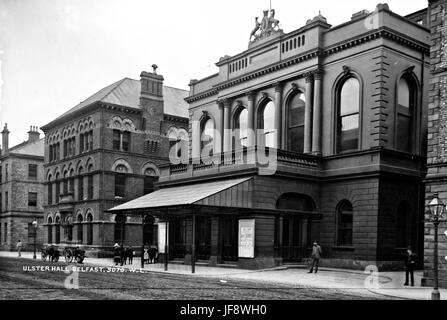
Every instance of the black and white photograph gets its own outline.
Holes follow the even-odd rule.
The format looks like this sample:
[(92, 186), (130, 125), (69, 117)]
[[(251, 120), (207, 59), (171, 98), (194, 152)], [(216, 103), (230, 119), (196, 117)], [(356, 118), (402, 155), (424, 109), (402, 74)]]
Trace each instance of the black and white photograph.
[(179, 319), (274, 318), (275, 312), (268, 303), (291, 301), (346, 301), (447, 300), (447, 0), (378, 1), (217, 0), (0, 0), (0, 300), (136, 300), (177, 302), (168, 312)]

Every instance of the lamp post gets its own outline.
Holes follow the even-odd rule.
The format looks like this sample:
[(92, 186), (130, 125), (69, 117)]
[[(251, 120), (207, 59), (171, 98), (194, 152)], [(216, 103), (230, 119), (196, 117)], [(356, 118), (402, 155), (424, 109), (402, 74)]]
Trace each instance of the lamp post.
[(430, 215), (431, 221), (434, 226), (434, 288), (432, 292), (432, 300), (440, 300), (440, 293), (438, 287), (438, 229), (440, 222), (444, 222), (441, 219), (445, 206), (443, 202), (438, 198), (438, 194), (434, 194), (432, 201), (428, 204)]
[(38, 224), (36, 220), (35, 219), (32, 223), (34, 230), (34, 250), (33, 259), (36, 259), (36, 240)]

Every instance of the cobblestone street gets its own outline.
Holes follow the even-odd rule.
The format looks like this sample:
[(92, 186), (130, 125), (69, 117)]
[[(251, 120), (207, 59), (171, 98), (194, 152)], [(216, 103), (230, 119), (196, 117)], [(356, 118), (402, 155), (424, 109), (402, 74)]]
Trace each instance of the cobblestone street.
[[(260, 283), (252, 281), (226, 280), (223, 283), (220, 279), (185, 275), (156, 273), (120, 272), (79, 272), (79, 289), (69, 290), (65, 288), (64, 284), (68, 274), (62, 270), (67, 264), (62, 262), (53, 263), (2, 257), (0, 261), (0, 299), (24, 299), (28, 300), (41, 299), (48, 300), (71, 299), (149, 299), (153, 300), (164, 299), (193, 299), (252, 300), (276, 300), (283, 299), (300, 300), (331, 299), (335, 300), (344, 299), (348, 300), (357, 299), (385, 299), (380, 295), (355, 293), (351, 294), (339, 289), (320, 289), (301, 286), (292, 286), (284, 284)], [(59, 271), (24, 271), (23, 268), (32, 266), (53, 267), (60, 267)], [(89, 265), (84, 264), (83, 268), (88, 271)], [(91, 266), (92, 270), (99, 267)]]

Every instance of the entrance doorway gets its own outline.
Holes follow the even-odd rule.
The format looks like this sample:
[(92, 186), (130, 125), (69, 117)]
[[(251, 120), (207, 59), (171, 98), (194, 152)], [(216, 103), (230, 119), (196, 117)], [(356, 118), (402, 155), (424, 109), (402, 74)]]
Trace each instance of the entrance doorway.
[(299, 218), (295, 217), (284, 217), (282, 223), (282, 244), (280, 248), (280, 254), (284, 262), (298, 262), (302, 260), (303, 249), (301, 238), (301, 223)]
[(237, 261), (238, 259), (238, 217), (231, 216), (229, 217), (221, 217), (219, 223), (220, 228), (219, 232), (221, 235), (221, 245), (222, 261)]
[(184, 259), (186, 251), (186, 220), (183, 218), (174, 218), (169, 221), (169, 259)]
[(211, 217), (198, 217), (196, 220), (196, 256), (197, 260), (209, 260), (211, 255)]

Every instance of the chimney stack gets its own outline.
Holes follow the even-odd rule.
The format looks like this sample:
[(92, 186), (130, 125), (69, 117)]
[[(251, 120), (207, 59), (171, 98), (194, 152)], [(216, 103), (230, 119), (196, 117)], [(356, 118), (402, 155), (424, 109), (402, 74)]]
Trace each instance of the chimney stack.
[(10, 133), (7, 127), (7, 123), (6, 122), (3, 131), (1, 132), (2, 134), (2, 155), (3, 155), (7, 154), (9, 147), (9, 133)]
[(40, 135), (39, 130), (37, 126), (30, 126), (30, 131), (28, 133), (28, 142), (34, 142), (39, 140), (40, 139)]

